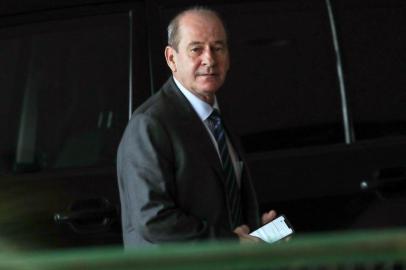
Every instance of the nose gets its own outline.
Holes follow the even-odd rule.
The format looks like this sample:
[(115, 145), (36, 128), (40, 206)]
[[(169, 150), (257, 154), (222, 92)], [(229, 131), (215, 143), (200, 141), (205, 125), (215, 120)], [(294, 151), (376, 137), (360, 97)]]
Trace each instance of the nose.
[(205, 48), (205, 49), (202, 55), (202, 65), (209, 67), (211, 67), (215, 65), (216, 61), (215, 62), (215, 57), (213, 51), (212, 52), (211, 48)]

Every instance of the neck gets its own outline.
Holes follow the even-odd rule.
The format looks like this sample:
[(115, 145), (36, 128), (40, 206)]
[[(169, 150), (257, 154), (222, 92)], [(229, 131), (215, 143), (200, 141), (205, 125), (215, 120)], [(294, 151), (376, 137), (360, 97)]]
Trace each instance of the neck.
[(178, 87), (185, 91), (185, 90), (191, 93), (198, 98), (203, 101), (212, 106), (214, 105), (215, 99), (215, 94), (213, 93), (202, 94), (197, 92), (194, 90), (186, 88), (175, 76), (174, 74), (173, 77)]

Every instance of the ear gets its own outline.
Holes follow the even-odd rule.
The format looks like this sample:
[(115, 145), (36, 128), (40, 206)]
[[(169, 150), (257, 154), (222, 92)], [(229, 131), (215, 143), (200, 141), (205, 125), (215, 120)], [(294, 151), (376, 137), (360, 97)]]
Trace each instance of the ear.
[(165, 58), (168, 65), (174, 74), (175, 71), (176, 73), (176, 62), (175, 55), (176, 51), (172, 47), (168, 46), (166, 46), (165, 51)]

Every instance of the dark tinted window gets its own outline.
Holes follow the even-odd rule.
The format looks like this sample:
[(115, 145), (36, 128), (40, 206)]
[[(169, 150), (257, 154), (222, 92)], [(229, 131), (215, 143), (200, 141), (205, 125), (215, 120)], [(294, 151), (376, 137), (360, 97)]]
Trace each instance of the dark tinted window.
[(0, 40), (0, 57), (1, 61), (0, 70), (0, 83), (1, 87), (0, 94), (0, 121), (1, 129), (0, 152), (0, 172), (1, 172), (11, 167), (14, 159), (16, 141), (17, 131), (17, 127), (19, 116), (19, 109), (21, 105), (21, 98), (22, 86), (21, 81), (16, 74), (21, 74), (24, 72), (24, 68), (21, 64), (22, 59), (25, 52), (22, 48), (22, 42), (17, 39), (10, 38), (5, 40)]
[(3, 171), (9, 171), (13, 166), (15, 170), (33, 170), (113, 164), (117, 144), (128, 117), (128, 55), (129, 47), (128, 14), (97, 16), (34, 24), (27, 26), (2, 29), (1, 33), (4, 38), (0, 42), (2, 65), (1, 81), (2, 89), (0, 121), (6, 129), (2, 132), (7, 142), (1, 142), (0, 147)]
[(242, 136), (243, 142), (248, 152), (343, 142), (339, 93), (336, 77), (335, 58), (331, 37), (329, 22), (324, 1), (274, 1), (267, 3), (253, 3), (249, 5), (233, 5), (223, 11), (230, 32), (231, 66), (228, 81), (221, 95), (234, 122)]
[(405, 90), (406, 80), (405, 72), (406, 54), (406, 6), (405, 1), (347, 1), (336, 1), (337, 21), (339, 26), (344, 58), (348, 90), (350, 95), (350, 106), (353, 115), (356, 139), (389, 138), (397, 138), (406, 136), (406, 94)]

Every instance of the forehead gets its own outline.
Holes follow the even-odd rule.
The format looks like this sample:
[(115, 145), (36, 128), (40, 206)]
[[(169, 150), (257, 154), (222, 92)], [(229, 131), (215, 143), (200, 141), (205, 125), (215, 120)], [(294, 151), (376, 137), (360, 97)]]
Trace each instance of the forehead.
[(197, 42), (206, 43), (219, 42), (226, 43), (226, 35), (224, 27), (220, 19), (216, 15), (209, 13), (200, 13), (193, 12), (185, 14), (180, 20), (179, 23), (179, 39), (181, 43), (186, 43)]

